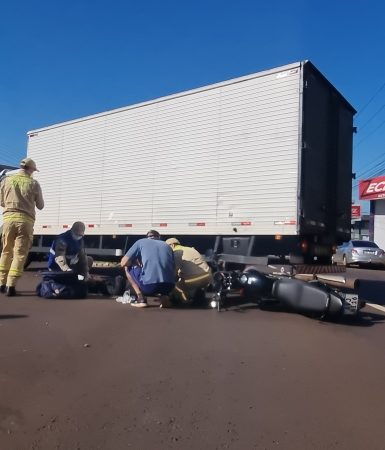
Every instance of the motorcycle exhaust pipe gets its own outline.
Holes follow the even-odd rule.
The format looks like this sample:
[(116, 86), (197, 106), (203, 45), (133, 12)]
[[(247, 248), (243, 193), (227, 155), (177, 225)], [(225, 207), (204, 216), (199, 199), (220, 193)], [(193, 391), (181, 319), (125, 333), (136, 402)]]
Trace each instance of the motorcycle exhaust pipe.
[(351, 289), (358, 289), (360, 284), (360, 280), (355, 278), (351, 278), (347, 279), (341, 276), (328, 274), (298, 274), (293, 277), (303, 281), (317, 280), (327, 285), (335, 287)]

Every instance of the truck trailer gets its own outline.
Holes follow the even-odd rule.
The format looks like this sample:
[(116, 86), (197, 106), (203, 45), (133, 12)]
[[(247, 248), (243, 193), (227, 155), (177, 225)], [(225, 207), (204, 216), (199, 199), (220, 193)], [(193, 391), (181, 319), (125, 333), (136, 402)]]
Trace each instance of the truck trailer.
[(353, 117), (356, 111), (310, 61), (303, 61), (85, 117), (45, 127), (28, 132), (28, 156), (37, 161), (40, 172), (35, 174), (42, 187), (46, 205), (37, 215), (32, 256), (47, 254), (53, 238), (68, 229), (74, 221), (80, 220), (86, 224), (86, 246), (89, 254), (101, 258), (119, 258), (135, 240), (144, 236), (149, 229), (157, 229), (163, 237), (177, 236), (184, 245), (193, 245), (203, 253), (210, 248), (232, 261), (246, 264), (267, 261), (276, 258), (296, 263), (329, 263), (334, 246), (350, 238)]

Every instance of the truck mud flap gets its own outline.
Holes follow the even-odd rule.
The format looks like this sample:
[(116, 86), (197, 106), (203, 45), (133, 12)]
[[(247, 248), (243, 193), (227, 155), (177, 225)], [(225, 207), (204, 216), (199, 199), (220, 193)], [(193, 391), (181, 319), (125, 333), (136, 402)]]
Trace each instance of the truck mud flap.
[(272, 295), (284, 305), (294, 311), (307, 314), (321, 318), (328, 316), (332, 317), (340, 315), (343, 310), (343, 304), (341, 298), (327, 288), (322, 286), (309, 283), (299, 280), (287, 278), (282, 278), (275, 282), (272, 289)]

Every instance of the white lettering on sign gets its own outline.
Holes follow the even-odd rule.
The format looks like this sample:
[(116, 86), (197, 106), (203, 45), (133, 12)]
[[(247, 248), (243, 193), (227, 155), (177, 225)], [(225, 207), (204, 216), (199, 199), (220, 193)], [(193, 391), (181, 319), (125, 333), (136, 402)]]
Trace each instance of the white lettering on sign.
[(372, 193), (385, 192), (385, 181), (383, 181), (381, 182), (375, 183), (371, 183), (368, 187), (366, 191), (366, 193)]

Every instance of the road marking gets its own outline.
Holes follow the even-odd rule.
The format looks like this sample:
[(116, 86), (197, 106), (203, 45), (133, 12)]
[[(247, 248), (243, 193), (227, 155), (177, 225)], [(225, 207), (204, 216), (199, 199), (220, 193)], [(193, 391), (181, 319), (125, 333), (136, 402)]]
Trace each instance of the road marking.
[(379, 310), (383, 312), (385, 312), (385, 307), (375, 304), (370, 303), (366, 303), (366, 305)]

